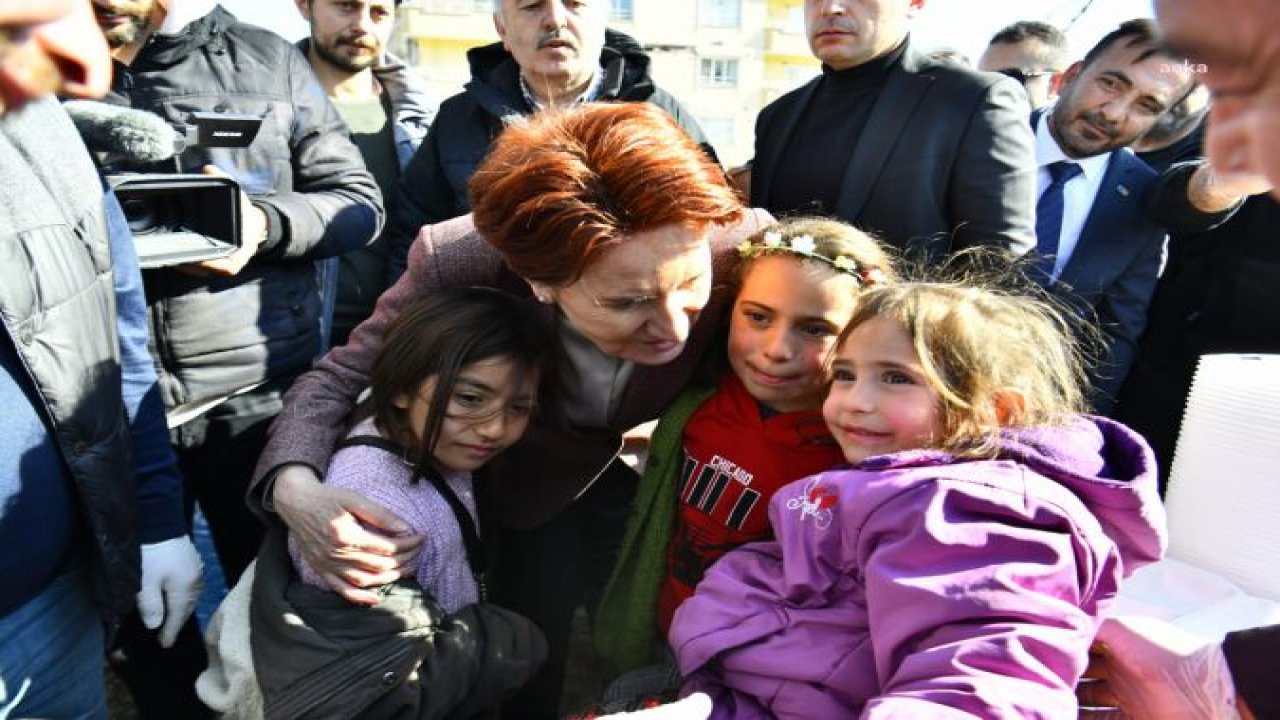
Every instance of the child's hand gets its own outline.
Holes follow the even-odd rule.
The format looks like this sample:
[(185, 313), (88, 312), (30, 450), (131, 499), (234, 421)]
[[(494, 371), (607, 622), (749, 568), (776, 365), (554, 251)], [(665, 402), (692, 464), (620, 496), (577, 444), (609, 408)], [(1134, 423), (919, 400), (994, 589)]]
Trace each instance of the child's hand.
[(349, 491), (324, 485), (311, 470), (302, 466), (292, 466), (282, 470), (275, 480), (272, 499), (276, 510), (297, 540), (305, 560), (331, 589), (353, 603), (372, 605), (378, 602), (378, 595), (363, 589), (397, 581), (417, 554), (423, 538), (411, 534), (408, 526), (393, 513), (368, 499)]

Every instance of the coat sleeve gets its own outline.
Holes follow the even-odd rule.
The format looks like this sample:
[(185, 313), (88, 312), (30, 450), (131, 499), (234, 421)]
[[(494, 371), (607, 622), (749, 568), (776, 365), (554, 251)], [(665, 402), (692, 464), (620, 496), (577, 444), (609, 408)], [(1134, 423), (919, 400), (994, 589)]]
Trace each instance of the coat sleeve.
[(786, 509), (801, 494), (806, 494), (813, 477), (781, 488), (770, 502), (770, 523), (776, 539), (746, 544), (727, 553), (710, 567), (691, 598), (677, 608), (668, 637), (685, 681), (684, 692), (706, 692), (716, 708), (713, 717), (849, 717), (858, 704), (858, 691), (840, 680), (845, 659), (860, 643), (858, 609), (838, 599), (850, 577), (837, 559), (842, 555), (840, 529), (826, 526), (829, 514), (805, 515)]
[(850, 541), (864, 577), (868, 618), (882, 693), (867, 703), (863, 718), (984, 717), (1075, 718), (1077, 711), (1073, 687), (1087, 665), (1087, 651), (1096, 628), (1093, 618), (1081, 607), (1094, 607), (1096, 594), (1114, 592), (1114, 586), (1101, 587), (1089, 578), (1120, 576), (1102, 565), (1119, 562), (1114, 552), (1101, 558), (1080, 544), (1068, 518), (1041, 505), (1034, 518), (987, 500), (983, 493), (942, 481), (923, 480), (876, 507)]
[[(468, 265), (465, 258), (455, 257), (447, 277), (439, 267), (441, 244), (466, 244), (477, 237), (472, 233), (459, 236), (455, 230), (443, 230), (438, 226), (424, 227), (409, 256), (410, 266), (400, 280), (380, 296), (372, 315), (353, 331), (347, 344), (333, 349), (315, 364), (314, 369), (298, 378), (284, 397), (284, 408), (273, 423), (268, 442), (260, 456), (249, 491), (249, 506), (260, 511), (262, 496), (260, 485), (286, 464), (304, 464), (322, 476), (356, 399), (369, 383), (369, 372), (375, 355), (389, 326), (409, 304), (418, 298), (446, 287), (489, 284), (478, 273), (459, 272)], [(453, 255), (466, 255), (464, 248), (455, 250)], [(440, 240), (441, 235), (449, 235), (449, 240)]]
[(346, 126), (330, 103), (303, 56), (294, 48), (289, 48), (287, 67), (279, 69), (288, 75), (294, 113), (290, 136), (291, 161), (294, 178), (292, 191), (252, 197), (253, 201), (268, 215), (269, 234), (258, 253), (258, 259), (316, 259), (335, 256), (368, 244), (376, 238), (383, 221), (382, 198), (375, 181), (366, 168), (358, 149), (351, 140)]
[(1223, 642), (1223, 649), (1237, 692), (1242, 696), (1252, 712), (1259, 719), (1280, 718), (1280, 685), (1276, 684), (1275, 661), (1280, 655), (1280, 624), (1228, 634)]
[(1145, 240), (1145, 245), (1134, 257), (1130, 264), (1100, 296), (1094, 310), (1103, 345), (1097, 364), (1090, 369), (1093, 412), (1107, 416), (1113, 409), (1121, 387), (1135, 361), (1139, 341), (1147, 322), (1148, 310), (1163, 263), (1167, 244), (1163, 235), (1153, 235)]
[(953, 249), (984, 245), (1000, 247), (1020, 255), (1035, 247), (1034, 222), (1034, 207), (1036, 192), (1034, 141), (1028, 120), (1029, 110), (1023, 90), (1011, 79), (1002, 78), (991, 83), (969, 120), (961, 139), (948, 183), (947, 215), (956, 227)]
[(140, 544), (151, 544), (181, 536), (187, 533), (183, 501), (183, 483), (171, 444), (154, 364), (148, 350), (149, 335), (146, 303), (137, 255), (121, 206), (113, 193), (107, 193), (105, 198), (110, 250), (112, 255), (121, 369), (122, 390), (133, 446), (133, 464), (136, 481)]
[(1153, 221), (1173, 234), (1185, 235), (1210, 230), (1229, 220), (1243, 204), (1242, 202), (1221, 212), (1209, 213), (1195, 208), (1188, 199), (1188, 184), (1191, 177), (1206, 161), (1202, 158), (1173, 164), (1161, 174), (1154, 192), (1149, 214)]
[(388, 244), (391, 249), (390, 272), (393, 280), (398, 278), (406, 269), (410, 249), (423, 226), (455, 217), (458, 213), (454, 201), (454, 191), (443, 169), (439, 143), (451, 116), (451, 106), (447, 104), (404, 170), (396, 186), (387, 228)]

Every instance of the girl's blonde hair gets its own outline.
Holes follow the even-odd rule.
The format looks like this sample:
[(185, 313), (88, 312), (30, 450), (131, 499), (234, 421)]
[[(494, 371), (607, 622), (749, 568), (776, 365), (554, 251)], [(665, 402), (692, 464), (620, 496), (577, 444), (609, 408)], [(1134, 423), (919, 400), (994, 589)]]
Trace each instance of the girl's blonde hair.
[(938, 397), (942, 429), (936, 447), (965, 457), (991, 457), (996, 453), (1001, 429), (1063, 423), (1086, 409), (1086, 377), (1081, 349), (1061, 311), (1042, 299), (956, 283), (919, 282), (873, 288), (860, 295), (855, 312), (837, 340), (837, 349), (843, 346), (854, 329), (873, 318), (884, 317), (895, 321), (909, 337), (930, 387)]
[(733, 279), (735, 294), (756, 261), (763, 257), (785, 256), (852, 277), (861, 289), (895, 281), (897, 277), (894, 261), (888, 252), (872, 235), (840, 221), (816, 217), (797, 217), (775, 223), (752, 235), (738, 247), (740, 261)]

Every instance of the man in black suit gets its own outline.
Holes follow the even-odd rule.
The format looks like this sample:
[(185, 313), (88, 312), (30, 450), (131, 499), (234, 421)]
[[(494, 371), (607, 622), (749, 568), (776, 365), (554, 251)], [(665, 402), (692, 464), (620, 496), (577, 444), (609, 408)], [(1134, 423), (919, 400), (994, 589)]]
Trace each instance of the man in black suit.
[(1159, 46), (1153, 22), (1133, 19), (1106, 36), (1080, 61), (1066, 70), (1057, 102), (1043, 114), (1033, 115), (1039, 192), (1036, 224), (1038, 261), (1050, 287), (1090, 320), (1095, 316), (1103, 335), (1103, 352), (1092, 379), (1095, 410), (1110, 413), (1117, 392), (1132, 363), (1137, 341), (1147, 321), (1147, 310), (1164, 258), (1166, 232), (1190, 232), (1210, 228), (1228, 217), (1248, 190), (1215, 180), (1210, 166), (1197, 162), (1174, 166), (1161, 175), (1133, 154), (1129, 146), (1149, 131), (1161, 116), (1195, 89), (1193, 73)]
[(1029, 108), (1024, 91), (1011, 79), (933, 60), (912, 48), (908, 36), (909, 20), (926, 0), (805, 0), (806, 28), (812, 52), (823, 62), (823, 75), (765, 107), (757, 118), (755, 156), (751, 176), (751, 202), (778, 214), (820, 214), (838, 217), (875, 233), (900, 249), (932, 258), (962, 247), (988, 244), (1022, 252), (1033, 245), (1034, 168), (1031, 137), (1025, 122)]

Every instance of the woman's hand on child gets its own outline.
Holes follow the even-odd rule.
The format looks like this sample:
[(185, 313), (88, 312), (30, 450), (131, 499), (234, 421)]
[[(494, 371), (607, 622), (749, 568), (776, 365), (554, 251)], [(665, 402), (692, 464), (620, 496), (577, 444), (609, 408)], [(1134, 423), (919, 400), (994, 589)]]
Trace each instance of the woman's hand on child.
[(324, 485), (308, 467), (291, 466), (282, 470), (275, 480), (272, 499), (276, 510), (294, 535), (309, 566), (319, 574), (331, 589), (353, 603), (373, 605), (379, 601), (377, 595), (365, 589), (396, 581), (417, 554), (423, 538), (410, 533), (410, 528), (393, 513), (368, 499), (349, 491)]

